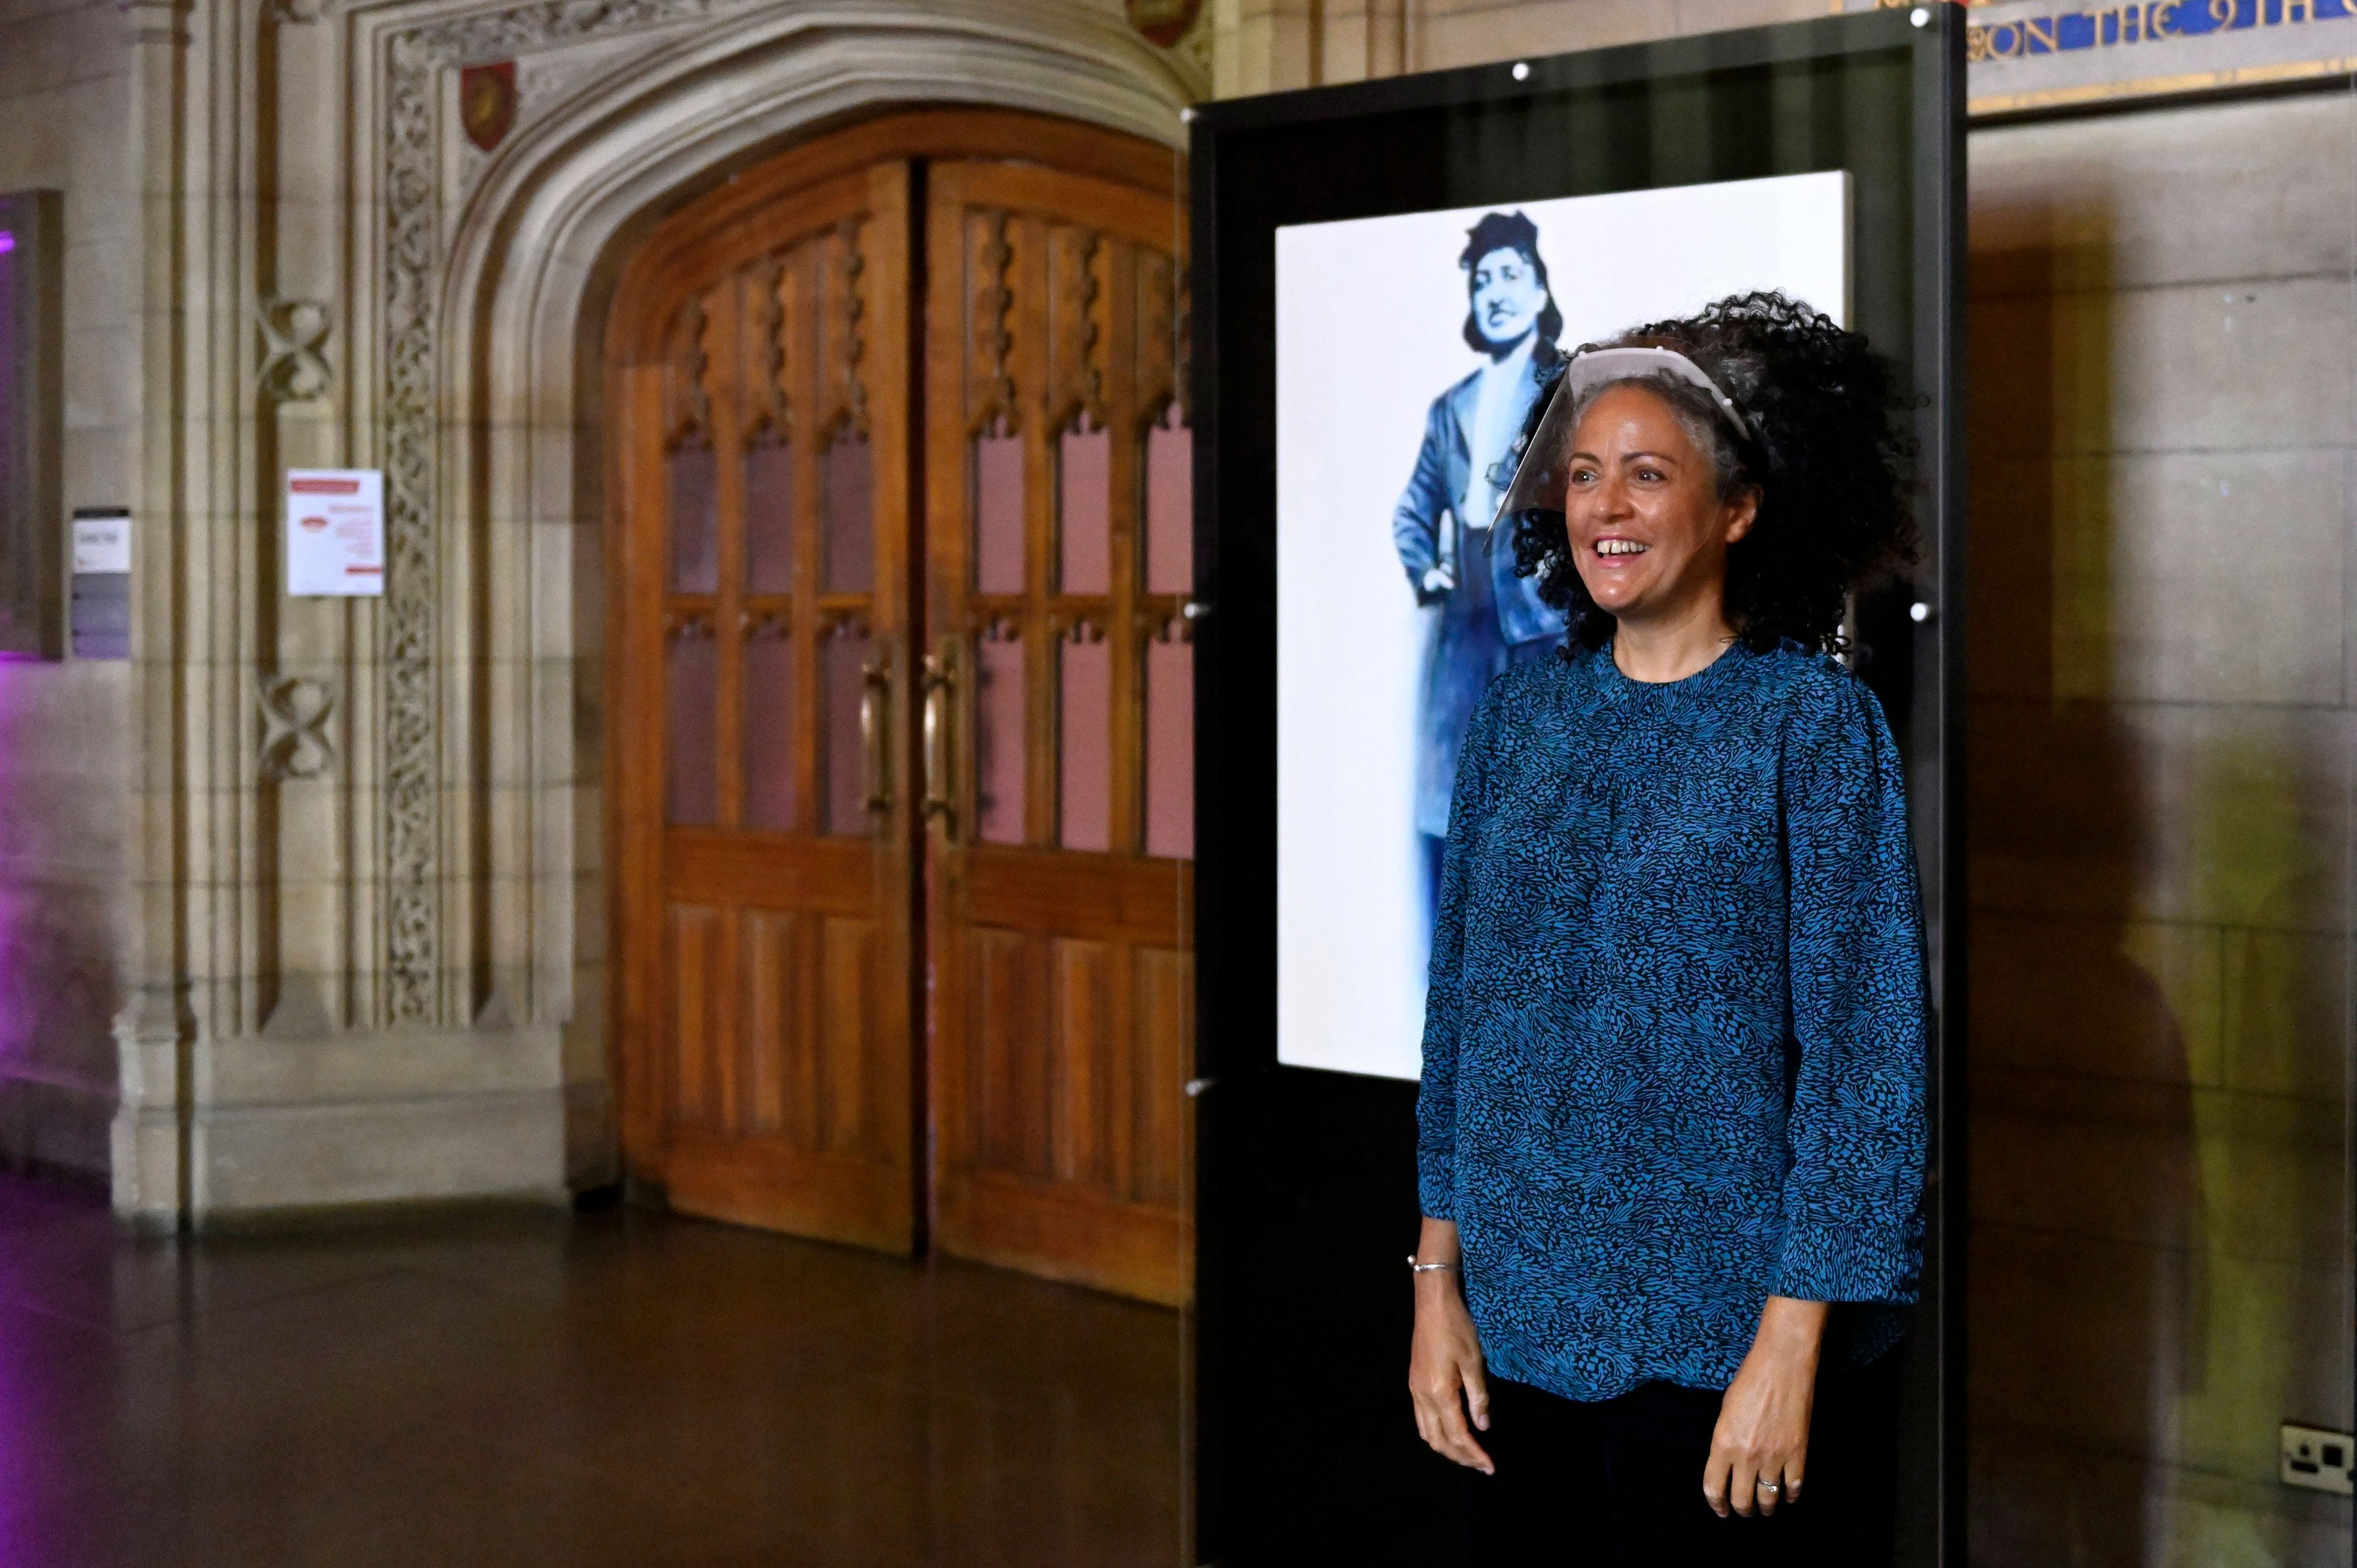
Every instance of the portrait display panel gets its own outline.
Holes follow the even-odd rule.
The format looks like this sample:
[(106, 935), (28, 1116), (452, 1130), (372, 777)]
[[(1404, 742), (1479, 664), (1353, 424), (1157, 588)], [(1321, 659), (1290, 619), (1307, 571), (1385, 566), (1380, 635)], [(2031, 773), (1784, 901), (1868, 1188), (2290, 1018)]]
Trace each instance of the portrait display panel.
[(1459, 736), (1494, 667), (1558, 647), (1564, 621), (1521, 575), (1493, 516), (1501, 499), (1487, 474), (1504, 461), (1541, 378), (1556, 357), (1639, 323), (1684, 316), (1727, 295), (1774, 288), (1847, 324), (1849, 176), (1835, 171), (1287, 226), (1276, 231), (1277, 908), (1278, 1060), (1281, 1064), (1415, 1079), (1419, 1069), (1431, 929)]
[[(1194, 1558), (1221, 1563), (1455, 1562), (1462, 1545), (1458, 1472), (1421, 1440), (1406, 1388), (1415, 1306), (1402, 1255), (1419, 1244), (1417, 1084), (1442, 846), (1467, 720), (1492, 680), (1559, 647), (1565, 621), (1514, 568), (1513, 517), (1497, 514), (1536, 399), (1564, 355), (1731, 295), (1772, 289), (1863, 335), (1889, 366), (1919, 546), (1910, 565), (1844, 602), (1845, 662), (1875, 696), (1897, 749), (1921, 898), (1929, 1020), (1921, 1271), (1891, 1306), (1900, 1421), (1890, 1509), (1898, 1563), (1961, 1563), (1958, 1342), (1959, 1079), (1943, 1042), (1960, 1036), (1962, 904), (1950, 693), (1960, 667), (1958, 300), (1963, 29), (1953, 6), (1861, 15), (1216, 103), (1197, 112), (1192, 144), (1198, 930)], [(1633, 1318), (1677, 1312), (1668, 1298), (1606, 1304)]]

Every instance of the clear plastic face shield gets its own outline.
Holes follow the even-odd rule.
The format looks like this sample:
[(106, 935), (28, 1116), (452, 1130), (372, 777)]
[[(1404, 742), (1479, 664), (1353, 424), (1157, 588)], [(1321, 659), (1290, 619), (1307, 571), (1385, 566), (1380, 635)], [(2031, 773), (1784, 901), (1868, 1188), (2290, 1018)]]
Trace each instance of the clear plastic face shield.
[(1548, 393), (1548, 406), (1522, 453), (1488, 531), (1492, 550), (1504, 522), (1518, 512), (1535, 510), (1561, 510), (1567, 492), (1569, 459), (1577, 413), (1587, 392), (1616, 381), (1666, 378), (1687, 383), (1707, 392), (1729, 425), (1748, 438), (1753, 435), (1752, 426), (1721, 388), (1693, 360), (1672, 349), (1646, 346), (1587, 349), (1572, 357)]

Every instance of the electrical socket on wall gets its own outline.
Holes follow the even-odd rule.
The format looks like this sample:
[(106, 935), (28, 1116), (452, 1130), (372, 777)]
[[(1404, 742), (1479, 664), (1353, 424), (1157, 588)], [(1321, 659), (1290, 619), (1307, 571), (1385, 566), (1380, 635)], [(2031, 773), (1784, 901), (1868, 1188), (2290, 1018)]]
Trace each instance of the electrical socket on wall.
[(2285, 1484), (2344, 1496), (2352, 1495), (2352, 1464), (2357, 1464), (2357, 1440), (2349, 1434), (2286, 1423), (2280, 1429), (2280, 1478)]

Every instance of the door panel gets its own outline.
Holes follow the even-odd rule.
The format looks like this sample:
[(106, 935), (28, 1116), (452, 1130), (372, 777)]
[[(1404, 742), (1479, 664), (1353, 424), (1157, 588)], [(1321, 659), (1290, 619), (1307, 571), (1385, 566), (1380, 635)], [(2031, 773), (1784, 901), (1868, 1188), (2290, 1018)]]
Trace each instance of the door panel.
[(930, 879), (936, 1235), (943, 1250), (1161, 1301), (1183, 1301), (1191, 1270), (1183, 1174), (1190, 961), (1184, 935), (1191, 832), (1172, 826), (1192, 800), (1168, 773), (1190, 769), (1191, 663), (1184, 645), (1186, 428), (1178, 395), (1172, 199), (1162, 190), (1035, 167), (974, 160), (934, 163), (930, 172), (926, 365)]
[(727, 1075), (725, 1055), (713, 1048), (726, 1034), (724, 997), (729, 968), (724, 952), (726, 915), (723, 909), (673, 901), (664, 909), (669, 928), (669, 984), (673, 1002), (672, 1038), (682, 1046), (673, 1052), (673, 1120), (681, 1125), (725, 1126), (729, 1122), (724, 1081)]
[[(1180, 404), (1175, 216), (1163, 150), (1058, 123), (958, 112), (878, 123), (784, 153), (667, 219), (621, 280), (616, 310), (617, 633), (608, 674), (618, 1021), (626, 1169), (687, 1211), (897, 1250), (917, 1242), (922, 1208), (942, 1250), (1160, 1301), (1183, 1301), (1191, 1273), (1185, 1153), (1190, 1038), (1191, 650), (1188, 644), (1190, 438)], [(911, 332), (921, 332), (923, 388), (909, 383)], [(932, 1154), (921, 1185), (912, 1166), (920, 1124)], [(909, 424), (920, 406), (928, 421), (919, 469)], [(912, 277), (919, 220), (928, 274)]]
[(621, 653), (615, 684), (621, 1029), (654, 1064), (626, 1074), (625, 1160), (682, 1210), (903, 1251), (912, 1243), (910, 942), (914, 898), (909, 749), (895, 729), (909, 698), (909, 166), (888, 162), (814, 183), (698, 231), (693, 210), (657, 241), (622, 290), (650, 351), (622, 373)]

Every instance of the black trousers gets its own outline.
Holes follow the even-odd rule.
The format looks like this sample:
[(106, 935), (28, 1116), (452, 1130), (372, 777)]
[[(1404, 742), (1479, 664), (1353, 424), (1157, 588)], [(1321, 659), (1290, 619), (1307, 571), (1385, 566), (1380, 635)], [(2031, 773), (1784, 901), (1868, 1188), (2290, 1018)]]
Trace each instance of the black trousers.
[(1702, 1477), (1723, 1394), (1653, 1381), (1607, 1402), (1577, 1402), (1493, 1376), (1490, 1428), (1475, 1434), (1494, 1461), (1496, 1475), (1463, 1472), (1469, 1568), (1888, 1568), (1893, 1558), (1899, 1354), (1893, 1351), (1865, 1369), (1821, 1372), (1808, 1445), (1803, 1500), (1768, 1516), (1718, 1518), (1703, 1499)]

